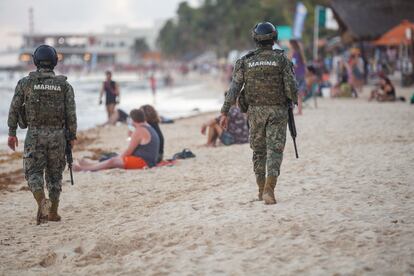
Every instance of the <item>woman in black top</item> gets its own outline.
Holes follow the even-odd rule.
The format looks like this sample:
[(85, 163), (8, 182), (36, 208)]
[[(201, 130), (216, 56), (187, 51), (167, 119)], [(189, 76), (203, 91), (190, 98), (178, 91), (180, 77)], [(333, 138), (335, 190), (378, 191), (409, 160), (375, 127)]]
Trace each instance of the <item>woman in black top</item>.
[(396, 99), (396, 94), (395, 89), (390, 79), (384, 75), (380, 75), (379, 87), (371, 92), (371, 96), (370, 96), (369, 100), (376, 99), (376, 100), (381, 102), (388, 101), (395, 101)]
[(112, 79), (112, 74), (110, 71), (106, 71), (106, 80), (102, 85), (99, 98), (99, 104), (102, 104), (102, 98), (105, 93), (106, 102), (105, 102), (108, 118), (108, 119), (112, 116), (115, 111), (115, 107), (119, 100), (120, 91), (119, 90), (118, 84), (114, 81)]
[(160, 141), (159, 148), (159, 154), (158, 163), (163, 160), (164, 148), (164, 138), (161, 130), (159, 126), (160, 120), (160, 119), (157, 112), (152, 105), (144, 105), (139, 108), (144, 111), (147, 123), (155, 130), (158, 135)]

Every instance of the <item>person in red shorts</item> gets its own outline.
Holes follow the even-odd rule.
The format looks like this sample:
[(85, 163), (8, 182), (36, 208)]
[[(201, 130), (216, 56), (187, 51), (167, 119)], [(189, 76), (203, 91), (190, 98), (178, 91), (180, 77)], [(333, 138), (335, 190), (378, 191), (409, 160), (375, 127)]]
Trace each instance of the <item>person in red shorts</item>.
[(146, 121), (144, 112), (140, 109), (135, 109), (130, 112), (130, 116), (132, 120), (132, 125), (135, 129), (131, 135), (131, 139), (127, 148), (123, 153), (119, 155), (102, 162), (91, 162), (84, 159), (81, 160), (73, 167), (75, 171), (96, 171), (115, 168), (132, 169), (141, 169), (154, 166), (157, 164), (160, 142), (159, 138), (156, 132)]

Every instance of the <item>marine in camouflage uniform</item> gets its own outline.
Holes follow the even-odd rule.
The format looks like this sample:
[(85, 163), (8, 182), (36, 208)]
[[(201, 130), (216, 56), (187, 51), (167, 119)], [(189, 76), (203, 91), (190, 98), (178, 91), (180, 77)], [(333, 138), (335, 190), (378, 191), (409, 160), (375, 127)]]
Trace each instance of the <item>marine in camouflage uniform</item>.
[[(13, 141), (16, 140), (17, 145), (16, 131), (18, 124), (22, 127), (20, 122), (22, 121), (27, 124), (28, 129), (25, 140), (23, 162), (25, 177), (38, 205), (37, 223), (47, 220), (58, 221), (60, 217), (57, 212), (62, 184), (62, 174), (66, 165), (65, 156), (66, 139), (73, 142), (76, 138), (77, 121), (75, 107), (74, 92), (71, 85), (67, 82), (65, 76), (55, 76), (53, 69), (57, 62), (56, 51), (50, 46), (42, 45), (34, 52), (34, 60), (38, 70), (33, 72), (19, 81), (16, 87), (14, 96), (11, 103), (8, 119), (9, 133), (9, 146), (14, 149)], [(45, 179), (50, 201), (49, 207), (44, 192), (44, 177)]]
[[(280, 171), (285, 143), (288, 117), (288, 104), (297, 103), (297, 87), (291, 62), (281, 50), (272, 50), (272, 46), (277, 39), (277, 31), (271, 23), (266, 22), (255, 25), (252, 35), (258, 45), (257, 49), (248, 53), (236, 62), (230, 87), (221, 110), (223, 115), (227, 115), (232, 104), (236, 102), (242, 88), (244, 89), (246, 100), (249, 105), (247, 112), (250, 128), (250, 145), (253, 151), (253, 165), (259, 192), (259, 200), (264, 200), (266, 204), (276, 204), (274, 190)], [(223, 125), (227, 123), (224, 118)]]

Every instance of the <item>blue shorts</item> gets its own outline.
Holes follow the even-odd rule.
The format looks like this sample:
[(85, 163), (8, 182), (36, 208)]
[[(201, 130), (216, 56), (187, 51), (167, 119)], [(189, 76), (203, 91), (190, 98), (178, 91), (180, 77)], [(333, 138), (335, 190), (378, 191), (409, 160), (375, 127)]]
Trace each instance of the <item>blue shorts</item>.
[(298, 93), (302, 93), (302, 95), (306, 93), (306, 83), (305, 78), (298, 78), (296, 79), (297, 81), (298, 89)]
[(234, 144), (234, 139), (233, 135), (226, 131), (223, 131), (222, 135), (220, 136), (220, 140), (223, 144), (227, 146), (230, 145)]

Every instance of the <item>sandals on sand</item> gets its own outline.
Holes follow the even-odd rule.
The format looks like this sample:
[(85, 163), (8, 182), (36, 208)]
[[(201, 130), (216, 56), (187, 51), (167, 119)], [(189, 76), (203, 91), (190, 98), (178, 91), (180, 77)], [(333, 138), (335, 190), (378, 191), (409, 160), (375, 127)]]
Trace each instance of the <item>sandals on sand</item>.
[(184, 149), (184, 150), (178, 153), (174, 154), (172, 159), (174, 160), (181, 159), (195, 158), (197, 156), (189, 149)]

